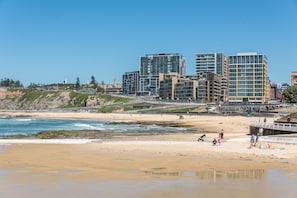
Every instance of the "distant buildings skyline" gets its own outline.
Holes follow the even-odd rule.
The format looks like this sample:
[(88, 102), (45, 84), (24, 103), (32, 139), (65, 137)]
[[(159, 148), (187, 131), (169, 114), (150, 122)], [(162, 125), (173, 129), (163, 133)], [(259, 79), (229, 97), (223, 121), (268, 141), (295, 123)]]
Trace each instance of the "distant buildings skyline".
[[(139, 84), (134, 84), (137, 82), (131, 80), (131, 73), (127, 72), (123, 75), (123, 94), (128, 93), (138, 95), (142, 95), (155, 96), (164, 99), (169, 99), (173, 100), (184, 99), (195, 100), (209, 102), (215, 102), (248, 103), (265, 103), (278, 97), (275, 96), (271, 97), (272, 92), (270, 84), (268, 74), (268, 60), (265, 54), (260, 54), (256, 52), (250, 52), (238, 53), (235, 55), (227, 55), (221, 52), (215, 52), (213, 53), (197, 53), (195, 56), (195, 74), (189, 76), (185, 76), (186, 64), (185, 59), (181, 54), (177, 53), (168, 54), (164, 53), (158, 54), (149, 54), (140, 57), (139, 68)], [(138, 74), (134, 72), (134, 80)], [(127, 83), (129, 84), (130, 88), (128, 88)], [(212, 73), (217, 75), (209, 75)], [(185, 90), (187, 90), (187, 95)]]

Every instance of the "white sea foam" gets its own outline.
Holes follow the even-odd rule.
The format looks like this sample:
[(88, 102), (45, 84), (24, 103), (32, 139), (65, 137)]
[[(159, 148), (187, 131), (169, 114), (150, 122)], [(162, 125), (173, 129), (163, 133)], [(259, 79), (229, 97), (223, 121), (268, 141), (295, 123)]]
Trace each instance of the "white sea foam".
[(28, 118), (18, 118), (20, 119), (15, 119), (15, 121), (26, 122), (32, 121), (34, 119)]
[(74, 124), (74, 126), (82, 129), (88, 129), (97, 130), (101, 130), (105, 129), (101, 124), (95, 125), (88, 124), (76, 123), (78, 124)]

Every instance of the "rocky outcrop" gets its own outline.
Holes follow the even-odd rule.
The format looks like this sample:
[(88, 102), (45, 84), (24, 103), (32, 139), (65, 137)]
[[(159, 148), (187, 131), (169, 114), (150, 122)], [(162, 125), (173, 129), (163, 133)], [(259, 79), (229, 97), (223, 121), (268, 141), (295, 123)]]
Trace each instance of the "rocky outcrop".
[(94, 106), (100, 104), (102, 101), (98, 97), (94, 97), (86, 96), (86, 99), (84, 101), (76, 102), (80, 100), (75, 97), (71, 98), (70, 95), (71, 92), (63, 91), (33, 91), (8, 91), (2, 88), (0, 91), (0, 109), (5, 110), (41, 110), (61, 108), (68, 107), (77, 107)]
[[(18, 92), (13, 92), (1, 89), (0, 94), (0, 109), (9, 110), (35, 110), (52, 109), (61, 107), (66, 106), (69, 102), (70, 98), (69, 96), (69, 92), (62, 92), (50, 93), (46, 92), (38, 94), (31, 92), (32, 93), (17, 91)], [(36, 95), (38, 96), (34, 96), (34, 94)]]

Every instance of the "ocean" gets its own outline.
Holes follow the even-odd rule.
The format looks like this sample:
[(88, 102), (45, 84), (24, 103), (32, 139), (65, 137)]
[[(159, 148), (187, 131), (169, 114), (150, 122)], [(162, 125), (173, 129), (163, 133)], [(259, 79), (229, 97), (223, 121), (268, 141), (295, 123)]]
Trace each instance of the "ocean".
[(155, 125), (127, 124), (121, 124), (121, 123), (130, 121), (118, 121), (111, 120), (107, 121), (97, 120), (71, 119), (56, 119), (42, 118), (22, 117), (18, 117), (2, 116), (0, 119), (0, 136), (21, 135), (25, 135), (34, 134), (38, 133), (42, 131), (53, 130), (113, 130), (125, 132), (126, 131), (135, 131), (158, 132), (175, 132), (186, 131), (186, 128), (174, 127), (161, 126)]

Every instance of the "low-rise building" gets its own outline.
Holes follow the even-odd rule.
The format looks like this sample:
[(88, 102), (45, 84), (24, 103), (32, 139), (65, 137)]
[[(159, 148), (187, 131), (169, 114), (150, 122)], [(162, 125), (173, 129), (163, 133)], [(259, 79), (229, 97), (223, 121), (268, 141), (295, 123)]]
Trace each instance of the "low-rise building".
[(198, 75), (198, 80), (197, 99), (198, 101), (204, 103), (217, 103), (221, 101), (221, 75), (220, 75), (213, 73), (201, 73), (199, 74)]
[(193, 79), (187, 78), (180, 78), (175, 86), (175, 96), (176, 100), (182, 100), (191, 101), (195, 101), (197, 98), (197, 93), (198, 81)]
[(175, 98), (175, 87), (177, 83), (179, 78), (180, 78), (179, 74), (175, 72), (171, 72), (171, 73), (164, 74), (166, 73), (160, 73), (159, 76), (159, 86), (160, 84), (159, 91), (159, 98), (169, 100), (174, 100)]

